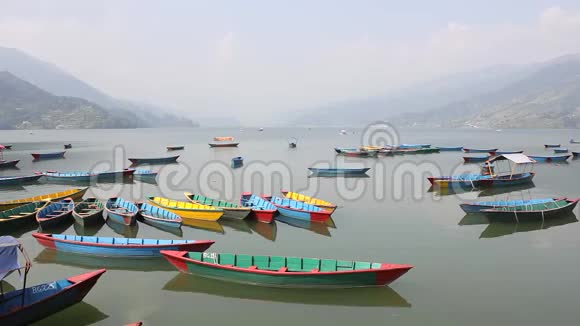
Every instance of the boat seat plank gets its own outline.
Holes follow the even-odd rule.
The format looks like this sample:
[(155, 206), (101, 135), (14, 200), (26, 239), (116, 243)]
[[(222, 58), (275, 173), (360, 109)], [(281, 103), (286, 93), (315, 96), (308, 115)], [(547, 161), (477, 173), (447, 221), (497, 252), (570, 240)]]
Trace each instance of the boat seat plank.
[(337, 260), (337, 266), (336, 270), (338, 271), (353, 270), (354, 266), (354, 262), (353, 261), (349, 261)]
[(253, 262), (252, 261), (252, 255), (240, 254), (236, 256), (236, 266), (242, 268), (247, 268), (251, 266), (252, 266)]
[(287, 261), (286, 267), (287, 267), (289, 271), (291, 271), (298, 272), (303, 270), (303, 265), (302, 267), (303, 259), (299, 257), (287, 257), (286, 261)]
[(110, 244), (114, 244), (114, 239), (110, 237), (99, 237), (98, 239), (98, 243)]
[(283, 267), (286, 267), (286, 257), (282, 256), (270, 256), (270, 260), (269, 267), (270, 270), (278, 270)]
[(354, 265), (354, 269), (356, 270), (369, 269), (371, 268), (371, 263), (367, 262), (364, 262), (356, 261)]
[(268, 269), (269, 263), (269, 256), (263, 256), (257, 255), (253, 257), (253, 264), (259, 269), (263, 269), (261, 270)]
[(19, 218), (23, 216), (20, 215), (13, 215), (9, 216), (9, 218)]
[(202, 259), (202, 253), (200, 252), (189, 252), (188, 255), (188, 257), (194, 260), (196, 260), (201, 261)]
[(223, 254), (219, 254), (219, 264), (226, 265), (235, 265), (236, 257), (234, 254), (224, 253)]
[(318, 270), (320, 269), (320, 259), (314, 258), (303, 258), (302, 261), (302, 265), (303, 263), (302, 269), (306, 271), (315, 269)]

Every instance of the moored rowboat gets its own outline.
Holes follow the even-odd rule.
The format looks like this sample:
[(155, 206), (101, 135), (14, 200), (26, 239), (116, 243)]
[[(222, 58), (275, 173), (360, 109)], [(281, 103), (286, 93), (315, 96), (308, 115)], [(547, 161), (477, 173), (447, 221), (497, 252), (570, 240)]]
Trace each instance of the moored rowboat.
[(541, 219), (560, 216), (572, 212), (580, 199), (567, 199), (565, 198), (547, 202), (522, 205), (498, 207), (479, 210), (480, 212), (485, 214), (489, 217), (499, 217), (497, 218), (513, 217), (518, 221), (527, 218), (541, 218)]
[(221, 218), (225, 218), (234, 219), (240, 220), (246, 218), (251, 212), (251, 208), (240, 206), (226, 201), (218, 200), (202, 196), (202, 195), (185, 192), (184, 195), (191, 202), (215, 207), (223, 210), (224, 212)]
[(298, 193), (282, 190), (281, 192), (283, 196), (290, 199), (303, 202), (312, 205), (319, 207), (327, 211), (332, 214), (336, 209), (337, 205), (317, 198), (311, 197)]
[(355, 287), (369, 287), (384, 286), (392, 282), (410, 270), (413, 266), (407, 265), (387, 264), (356, 261), (347, 261), (331, 259), (308, 258), (275, 256), (256, 256), (239, 254), (219, 253), (200, 253), (181, 251), (161, 251), (165, 258), (181, 272), (233, 282), (272, 287), (344, 288)]
[(138, 215), (138, 208), (133, 202), (127, 201), (122, 198), (113, 197), (108, 200), (105, 206), (105, 209), (107, 213), (107, 219), (110, 219), (115, 222), (126, 225), (130, 226), (135, 224), (136, 218), (137, 213)]
[(337, 168), (307, 168), (312, 172), (314, 176), (363, 176), (367, 174), (365, 173), (371, 169), (369, 168), (358, 168), (354, 169), (342, 168), (341, 169)]
[(77, 200), (82, 198), (88, 189), (88, 188), (76, 188), (58, 192), (46, 194), (30, 197), (14, 200), (0, 202), (0, 211), (9, 209), (14, 208), (21, 205), (39, 201), (47, 200), (56, 201), (66, 198), (70, 198), (74, 200)]
[(183, 219), (184, 224), (186, 224), (186, 220), (193, 219), (211, 221), (217, 221), (225, 212), (221, 209), (211, 206), (188, 202), (178, 201), (160, 197), (149, 196), (147, 199), (152, 205), (160, 207), (173, 213), (179, 216)]
[(133, 165), (146, 164), (168, 164), (177, 162), (177, 160), (180, 156), (178, 155), (176, 156), (165, 157), (149, 158), (129, 158)]
[(184, 146), (168, 146), (166, 147), (168, 151), (171, 151), (184, 150)]
[(463, 151), (466, 153), (482, 153), (497, 152), (498, 150), (497, 148), (485, 149), (467, 148), (463, 148)]
[(504, 151), (499, 151), (493, 151), (488, 153), (492, 156), (508, 154), (519, 154), (523, 153), (523, 150)]
[(463, 203), (459, 205), (465, 213), (477, 213), (485, 209), (491, 209), (501, 207), (505, 207), (516, 206), (537, 204), (551, 202), (558, 200), (553, 198), (537, 198), (539, 199), (521, 200), (487, 201), (472, 202), (470, 203)]
[(64, 158), (66, 151), (61, 151), (63, 152), (42, 153), (31, 153), (32, 157), (33, 155), (34, 160), (49, 159)]
[(469, 163), (484, 162), (488, 160), (489, 158), (490, 157), (486, 155), (484, 156), (464, 156), (463, 158), (465, 163)]
[(568, 149), (566, 148), (556, 148), (555, 150), (554, 148), (554, 153), (568, 153)]
[(560, 144), (544, 144), (544, 147), (547, 148), (558, 148), (562, 145)]
[(272, 223), (274, 216), (277, 212), (277, 208), (269, 201), (265, 199), (247, 192), (243, 192), (241, 196), (240, 202), (242, 206), (250, 208), (252, 209), (250, 216), (256, 219), (260, 222), (267, 223)]
[(319, 207), (305, 203), (306, 202), (296, 201), (291, 199), (278, 197), (274, 196), (275, 197), (264, 197), (277, 207), (279, 214), (296, 219), (320, 223), (324, 223), (330, 218), (331, 212), (325, 210)]
[(169, 211), (164, 209), (157, 206), (150, 205), (146, 203), (139, 204), (139, 213), (142, 218), (144, 223), (154, 226), (164, 228), (180, 228), (182, 224), (182, 218), (175, 214)]
[(60, 201), (51, 203), (47, 205), (37, 212), (36, 217), (37, 222), (39, 223), (41, 228), (45, 228), (55, 226), (63, 223), (67, 221), (70, 217), (74, 208), (74, 202), (71, 198), (67, 198)]
[(551, 155), (547, 156), (529, 155), (529, 157), (533, 159), (537, 162), (565, 162), (573, 155), (567, 154), (564, 155)]
[(0, 160), (0, 169), (3, 168), (8, 168), (15, 167), (19, 162), (19, 160), (14, 160), (8, 161), (4, 160)]
[(43, 176), (40, 175), (31, 175), (27, 176), (0, 176), (0, 186), (5, 186), (18, 185), (31, 183), (35, 182), (41, 177)]
[(77, 303), (81, 301), (92, 288), (100, 277), (107, 270), (102, 269), (43, 284), (37, 285), (24, 289), (24, 295), (22, 290), (17, 290), (6, 293), (2, 296), (2, 304), (0, 307), (0, 324), (5, 325), (26, 325), (42, 319)]
[(445, 147), (437, 146), (439, 147), (434, 147), (442, 151), (461, 151), (463, 150), (463, 146), (449, 147)]
[(7, 210), (0, 212), (0, 230), (5, 230), (24, 225), (28, 223), (36, 223), (35, 217), (37, 212), (44, 207), (50, 203), (47, 201), (43, 201), (39, 202), (35, 202), (24, 204), (20, 206)]
[(204, 251), (212, 245), (215, 241), (207, 240), (164, 240), (152, 239), (130, 238), (97, 237), (55, 234), (51, 234), (33, 233), (32, 236), (42, 245), (50, 249), (64, 252), (96, 256), (113, 257), (151, 257), (160, 256), (160, 250), (171, 250)]
[(76, 204), (72, 214), (76, 222), (83, 226), (88, 225), (97, 224), (104, 221), (103, 216), (104, 207), (103, 203), (96, 198), (90, 197), (81, 202)]

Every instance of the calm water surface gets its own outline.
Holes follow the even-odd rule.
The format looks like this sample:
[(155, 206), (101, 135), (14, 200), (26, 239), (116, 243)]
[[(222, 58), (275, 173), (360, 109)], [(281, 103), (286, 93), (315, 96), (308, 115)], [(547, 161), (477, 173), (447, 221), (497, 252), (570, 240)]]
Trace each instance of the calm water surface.
[[(247, 324), (260, 325), (351, 325), (355, 323), (411, 325), (511, 325), (576, 324), (579, 317), (580, 224), (574, 215), (544, 222), (510, 223), (490, 223), (484, 219), (465, 216), (458, 205), (462, 200), (551, 196), (580, 196), (580, 160), (564, 164), (537, 164), (535, 186), (498, 192), (478, 191), (453, 194), (430, 191), (424, 176), (434, 171), (446, 174), (467, 170), (476, 171), (478, 165), (463, 165), (460, 152), (338, 161), (332, 147), (360, 145), (361, 131), (339, 136), (336, 129), (266, 129), (263, 133), (253, 129), (143, 129), (132, 130), (18, 131), (0, 131), (0, 143), (14, 143), (14, 150), (5, 152), (6, 159), (21, 159), (20, 169), (0, 171), (1, 175), (28, 174), (32, 171), (105, 169), (128, 166), (127, 157), (167, 155), (165, 145), (186, 145), (179, 163), (162, 168), (157, 184), (135, 180), (121, 185), (101, 184), (92, 186), (88, 193), (103, 198), (117, 194), (136, 200), (146, 195), (162, 195), (182, 200), (184, 191), (199, 192), (237, 201), (240, 191), (277, 192), (281, 187), (308, 192), (340, 205), (329, 225), (296, 225), (288, 221), (278, 221), (272, 225), (234, 221), (182, 227), (182, 232), (168, 233), (140, 223), (137, 227), (126, 228), (105, 224), (97, 228), (83, 229), (71, 224), (55, 231), (67, 234), (156, 238), (215, 239), (216, 243), (209, 251), (336, 258), (381, 262), (412, 264), (416, 267), (389, 287), (376, 289), (318, 290), (271, 289), (228, 283), (181, 274), (163, 260), (109, 260), (62, 254), (45, 250), (31, 238), (32, 229), (13, 232), (22, 242), (33, 260), (29, 284), (49, 281), (103, 267), (109, 269), (82, 303), (42, 321), (39, 325), (116, 325), (141, 320), (147, 325), (203, 324), (208, 325)], [(571, 137), (580, 138), (580, 132), (565, 130), (486, 131), (482, 130), (403, 130), (400, 135), (402, 143), (429, 143), (442, 146), (495, 147), (524, 150), (528, 153), (546, 154), (543, 143), (560, 143), (580, 151), (580, 145), (567, 145)], [(371, 166), (368, 179), (308, 178), (307, 167), (326, 163), (342, 166)], [(61, 190), (67, 185), (40, 184), (0, 190), (0, 201)], [(29, 152), (60, 149), (65, 142), (74, 144), (63, 160), (33, 162)], [(212, 136), (230, 136), (240, 139), (240, 148), (211, 149), (206, 145)], [(245, 157), (245, 167), (231, 172), (228, 161), (235, 156)], [(286, 140), (293, 135), (299, 139), (298, 148), (289, 150)], [(269, 180), (252, 171), (274, 171), (281, 172)]]

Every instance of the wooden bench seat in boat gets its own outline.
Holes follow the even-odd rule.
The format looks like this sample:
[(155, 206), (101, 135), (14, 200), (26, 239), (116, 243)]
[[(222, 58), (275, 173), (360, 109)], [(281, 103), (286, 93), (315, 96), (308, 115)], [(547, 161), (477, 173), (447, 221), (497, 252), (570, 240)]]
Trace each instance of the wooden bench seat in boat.
[(192, 243), (196, 240), (184, 240), (178, 239), (174, 240), (154, 239), (130, 238), (118, 238), (106, 237), (84, 236), (53, 234), (53, 238), (57, 239), (82, 242), (89, 243), (110, 244), (115, 245), (166, 245), (179, 244)]

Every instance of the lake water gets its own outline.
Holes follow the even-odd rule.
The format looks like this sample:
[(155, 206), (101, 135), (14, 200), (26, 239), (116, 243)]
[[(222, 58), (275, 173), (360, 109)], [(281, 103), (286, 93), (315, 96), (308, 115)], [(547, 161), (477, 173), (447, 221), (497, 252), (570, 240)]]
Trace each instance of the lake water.
[[(180, 273), (162, 259), (150, 261), (94, 259), (44, 250), (31, 236), (32, 229), (12, 232), (24, 245), (33, 261), (29, 285), (74, 275), (102, 267), (108, 269), (82, 303), (42, 321), (39, 325), (119, 325), (140, 320), (146, 325), (202, 324), (207, 325), (249, 324), (256, 325), (351, 325), (362, 322), (374, 325), (559, 325), (576, 324), (579, 317), (580, 222), (573, 216), (546, 221), (497, 223), (465, 216), (458, 204), (465, 200), (557, 196), (580, 197), (580, 160), (564, 164), (536, 164), (535, 186), (512, 189), (508, 192), (476, 191), (454, 194), (430, 191), (426, 176), (430, 173), (448, 174), (466, 170), (477, 171), (477, 165), (462, 165), (461, 152), (362, 159), (336, 157), (333, 146), (358, 146), (362, 139), (398, 139), (403, 143), (429, 143), (435, 146), (497, 147), (507, 150), (523, 149), (528, 153), (546, 154), (543, 143), (560, 143), (580, 151), (580, 145), (568, 145), (570, 137), (580, 138), (580, 130), (406, 130), (369, 133), (361, 130), (340, 136), (337, 129), (267, 129), (260, 133), (255, 129), (200, 129), (85, 130), (0, 131), (0, 143), (12, 143), (15, 149), (5, 152), (6, 159), (21, 159), (18, 170), (1, 170), (0, 175), (28, 174), (32, 171), (105, 169), (128, 167), (127, 157), (170, 155), (164, 150), (166, 145), (186, 145), (177, 164), (161, 167), (157, 184), (135, 181), (121, 185), (101, 184), (91, 186), (89, 194), (102, 198), (119, 195), (139, 201), (146, 195), (162, 195), (182, 200), (184, 190), (237, 201), (241, 191), (278, 194), (281, 187), (310, 193), (339, 205), (329, 225), (293, 225), (279, 221), (271, 225), (257, 223), (224, 221), (210, 225), (182, 226), (182, 234), (168, 233), (140, 223), (135, 228), (121, 228), (106, 224), (98, 228), (83, 229), (72, 224), (57, 231), (67, 234), (161, 238), (212, 239), (217, 242), (209, 251), (333, 258), (415, 265), (414, 269), (386, 288), (335, 290), (269, 289), (205, 279)], [(309, 178), (307, 168), (318, 164), (371, 167), (368, 178)], [(0, 201), (56, 191), (69, 186), (38, 184), (18, 188), (0, 189)], [(73, 143), (65, 159), (33, 162), (29, 152), (60, 149), (64, 143)], [(206, 143), (214, 136), (234, 136), (241, 142), (239, 148), (210, 149)], [(230, 158), (244, 156), (245, 168), (230, 170)], [(298, 148), (289, 149), (287, 140), (293, 136), (298, 138)]]

